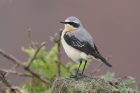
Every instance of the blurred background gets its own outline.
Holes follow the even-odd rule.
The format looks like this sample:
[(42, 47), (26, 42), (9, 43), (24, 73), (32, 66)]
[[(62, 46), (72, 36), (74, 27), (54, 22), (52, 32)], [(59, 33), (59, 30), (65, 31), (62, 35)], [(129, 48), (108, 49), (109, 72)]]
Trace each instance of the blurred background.
[[(28, 25), (31, 29), (31, 34), (34, 40), (40, 42), (47, 41), (46, 47), (47, 47), (46, 51), (51, 49), (51, 47), (55, 44), (50, 41), (50, 36), (54, 36), (55, 33), (58, 33), (60, 28), (63, 28), (63, 25), (58, 22), (60, 21), (64, 21), (67, 17), (71, 16), (75, 16), (79, 18), (84, 26), (89, 32), (93, 37), (94, 41), (100, 52), (105, 58), (110, 55), (113, 57), (108, 62), (113, 65), (112, 69), (104, 65), (103, 65), (100, 72), (94, 75), (104, 75), (108, 71), (115, 73), (116, 78), (121, 78), (125, 76), (131, 76), (136, 78), (138, 86), (140, 83), (140, 73), (139, 75), (140, 63), (139, 59), (140, 45), (140, 0), (55, 0), (57, 1), (51, 0), (0, 0), (0, 48), (14, 55), (20, 60), (24, 62), (27, 61), (28, 56), (20, 50), (23, 45), (27, 49), (29, 42), (27, 30)], [(16, 75), (9, 75), (8, 77), (11, 81), (13, 85), (18, 85), (23, 82), (27, 82), (27, 78), (23, 77), (20, 77)], [(7, 59), (0, 55), (0, 68), (4, 68), (8, 69), (12, 68), (14, 64)], [(97, 61), (93, 60), (90, 66), (86, 70), (85, 74), (90, 74), (95, 67), (99, 64)], [(72, 61), (72, 60), (68, 58), (62, 47), (62, 58), (63, 62)], [(24, 71), (20, 67), (19, 70)]]

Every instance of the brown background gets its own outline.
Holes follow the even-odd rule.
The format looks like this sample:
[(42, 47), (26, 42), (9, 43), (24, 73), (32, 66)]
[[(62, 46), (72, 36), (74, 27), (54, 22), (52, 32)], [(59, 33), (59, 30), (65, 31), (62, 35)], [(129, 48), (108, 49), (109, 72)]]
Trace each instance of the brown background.
[[(53, 45), (53, 44), (49, 39), (50, 36), (52, 36), (59, 31), (60, 28), (63, 28), (63, 25), (58, 22), (64, 20), (70, 16), (76, 16), (82, 21), (83, 25), (89, 32), (93, 37), (95, 42), (101, 53), (105, 58), (109, 55), (112, 55), (112, 57), (109, 61), (113, 66), (113, 68), (110, 68), (104, 65), (100, 73), (95, 75), (100, 75), (104, 74), (108, 71), (115, 72), (117, 78), (125, 76), (132, 76), (136, 78), (139, 85), (140, 83), (140, 76), (139, 72), (140, 64), (139, 55), (140, 49), (140, 43), (139, 39), (140, 35), (140, 0), (0, 0), (0, 47), (10, 53), (11, 53), (22, 61), (26, 61), (28, 57), (27, 55), (21, 52), (21, 47), (23, 46), (27, 48), (29, 42), (26, 29), (29, 25), (32, 29), (32, 36), (34, 40), (41, 42), (46, 41), (47, 45), (46, 46), (48, 51)], [(10, 69), (14, 64), (0, 55), (0, 68), (5, 68)], [(10, 75), (9, 77), (13, 85), (17, 85), (21, 83), (26, 81), (27, 78)], [(88, 74), (97, 66), (98, 62), (93, 61), (90, 67), (86, 70), (86, 74)], [(67, 61), (72, 61), (67, 56), (63, 56), (62, 60), (66, 62)], [(63, 51), (63, 55), (65, 55), (64, 50)]]

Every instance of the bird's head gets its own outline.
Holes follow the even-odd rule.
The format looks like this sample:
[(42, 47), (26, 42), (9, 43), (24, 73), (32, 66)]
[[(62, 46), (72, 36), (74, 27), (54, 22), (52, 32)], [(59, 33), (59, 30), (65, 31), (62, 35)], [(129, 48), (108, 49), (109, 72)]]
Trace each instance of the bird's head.
[(65, 25), (65, 30), (68, 31), (75, 31), (77, 29), (82, 25), (80, 20), (77, 18), (73, 16), (69, 17), (64, 21), (59, 22), (62, 23)]

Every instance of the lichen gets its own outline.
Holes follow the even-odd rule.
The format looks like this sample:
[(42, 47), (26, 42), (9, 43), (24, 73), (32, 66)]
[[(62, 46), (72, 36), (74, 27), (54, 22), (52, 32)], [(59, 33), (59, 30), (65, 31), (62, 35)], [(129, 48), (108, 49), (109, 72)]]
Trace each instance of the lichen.
[(131, 93), (136, 93), (126, 85), (123, 81), (124, 80), (118, 79), (112, 80), (108, 80), (104, 78), (96, 76), (92, 77), (93, 76), (88, 77), (90, 76), (86, 77), (76, 80), (73, 78), (69, 78), (57, 77), (54, 82), (52, 88), (53, 92), (56, 93), (59, 91), (61, 91), (58, 93), (70, 93), (72, 92), (69, 92), (69, 90), (73, 92), (72, 93), (83, 93), (81, 92), (84, 91), (84, 93), (126, 93), (124, 92), (123, 92), (119, 89), (123, 88), (127, 88), (130, 92), (131, 90)]

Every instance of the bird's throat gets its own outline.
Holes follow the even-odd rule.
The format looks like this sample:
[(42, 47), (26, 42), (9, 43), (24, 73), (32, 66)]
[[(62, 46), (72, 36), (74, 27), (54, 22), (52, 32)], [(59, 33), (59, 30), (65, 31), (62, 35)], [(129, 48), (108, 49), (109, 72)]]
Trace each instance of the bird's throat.
[(70, 25), (66, 24), (65, 27), (64, 31), (74, 31), (78, 29)]

